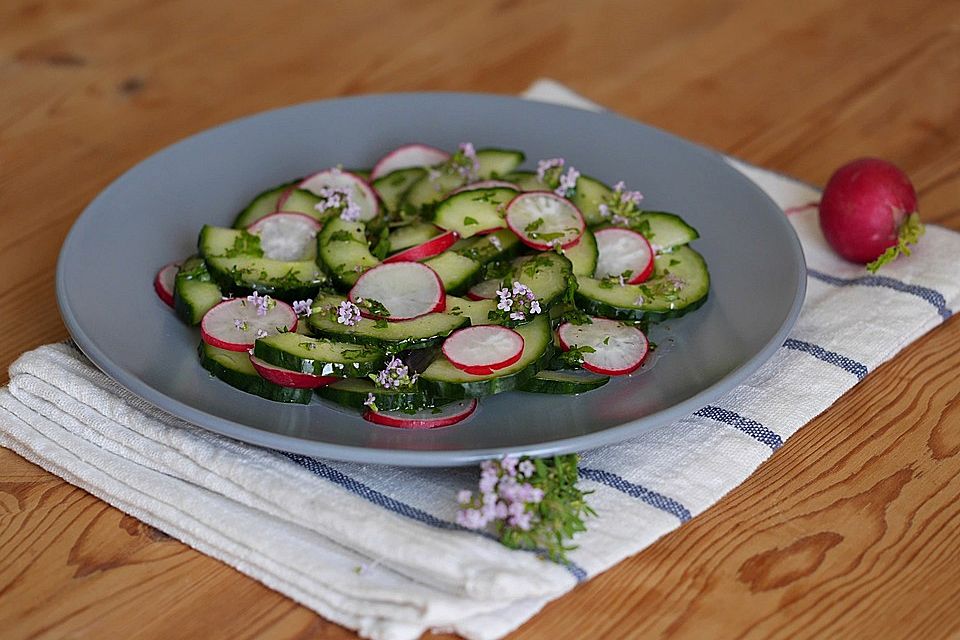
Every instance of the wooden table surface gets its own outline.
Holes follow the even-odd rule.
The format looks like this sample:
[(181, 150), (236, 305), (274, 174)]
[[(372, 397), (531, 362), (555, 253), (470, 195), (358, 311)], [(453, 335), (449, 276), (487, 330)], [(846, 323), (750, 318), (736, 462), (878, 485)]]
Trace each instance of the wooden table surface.
[[(952, 0), (759, 2), (728, 0), (561, 2), (262, 2), (167, 0), (4, 0), (0, 5), (0, 359), (3, 370), (23, 350), (66, 337), (54, 301), (54, 260), (68, 228), (85, 205), (124, 170), (167, 144), (215, 124), (268, 108), (329, 96), (404, 90), (464, 90), (516, 94), (539, 76), (551, 76), (620, 112), (753, 162), (820, 185), (845, 160), (864, 155), (884, 156), (906, 169), (919, 189), (922, 220), (960, 229), (960, 3)], [(681, 529), (550, 605), (514, 637), (795, 637), (938, 638), (960, 633), (960, 325), (953, 319), (871, 374), (827, 412), (805, 427), (739, 488)], [(0, 637), (76, 637), (345, 638), (353, 635), (229, 568), (134, 520), (5, 450), (0, 450)]]

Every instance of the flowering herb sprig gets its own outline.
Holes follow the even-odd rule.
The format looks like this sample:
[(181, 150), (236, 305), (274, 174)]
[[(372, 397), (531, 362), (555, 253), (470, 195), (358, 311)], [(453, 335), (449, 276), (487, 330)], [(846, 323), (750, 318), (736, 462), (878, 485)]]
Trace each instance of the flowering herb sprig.
[(333, 213), (337, 215), (342, 219), (349, 222), (357, 222), (361, 214), (361, 208), (354, 200), (349, 190), (344, 188), (332, 187), (325, 187), (319, 190), (320, 201), (315, 205), (315, 209), (321, 213)]
[(520, 322), (527, 320), (529, 316), (543, 313), (539, 302), (530, 288), (518, 281), (514, 281), (512, 286), (506, 286), (496, 291), (498, 298), (497, 308), (488, 312), (488, 319), (495, 321), (501, 321), (510, 320)]
[(624, 182), (620, 181), (614, 187), (613, 192), (606, 196), (598, 206), (598, 211), (602, 217), (608, 220), (615, 226), (628, 227), (633, 226), (633, 221), (641, 211), (639, 205), (644, 196), (638, 191), (632, 191), (627, 189)]
[(273, 309), (276, 305), (276, 301), (272, 299), (269, 295), (261, 295), (255, 291), (251, 295), (247, 296), (246, 301), (249, 302), (255, 306), (257, 315), (262, 316), (266, 315), (269, 310)]
[(575, 534), (586, 530), (584, 517), (596, 515), (586, 502), (585, 497), (588, 493), (577, 488), (578, 470), (578, 455), (571, 454), (547, 459), (535, 459), (507, 456), (500, 460), (489, 460), (482, 463), (477, 493), (467, 490), (460, 491), (457, 496), (461, 509), (457, 514), (457, 523), (469, 529), (492, 529), (503, 544), (511, 548), (541, 550), (552, 559), (562, 561), (568, 552), (575, 548), (567, 543)]
[(378, 412), (379, 410), (376, 404), (376, 396), (372, 393), (368, 393), (366, 398), (363, 404), (368, 407), (372, 412)]
[(292, 303), (292, 308), (298, 317), (309, 317), (313, 313), (312, 307), (313, 299), (307, 298), (309, 299), (294, 301)]
[(575, 193), (577, 181), (581, 174), (578, 170), (572, 167), (566, 167), (564, 158), (552, 158), (538, 161), (537, 174), (538, 180), (549, 187), (558, 196), (568, 198)]
[(459, 145), (457, 151), (446, 161), (440, 165), (428, 169), (428, 179), (438, 190), (443, 187), (438, 182), (442, 176), (459, 176), (463, 185), (476, 181), (479, 177), (480, 166), (474, 145), (468, 141)]
[(385, 389), (400, 389), (412, 387), (416, 382), (419, 377), (419, 374), (410, 375), (409, 367), (401, 360), (394, 355), (386, 364), (384, 369), (376, 374), (370, 374), (370, 379), (374, 382), (377, 387)]
[(337, 322), (346, 326), (354, 326), (361, 320), (361, 313), (359, 307), (349, 300), (344, 300), (335, 308), (336, 320)]

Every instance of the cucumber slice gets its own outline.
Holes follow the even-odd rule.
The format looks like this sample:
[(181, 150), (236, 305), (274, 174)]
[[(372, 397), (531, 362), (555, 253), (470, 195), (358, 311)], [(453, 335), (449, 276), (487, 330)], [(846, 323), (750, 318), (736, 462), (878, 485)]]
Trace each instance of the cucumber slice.
[(571, 200), (581, 212), (587, 224), (592, 226), (603, 223), (606, 219), (600, 214), (599, 205), (611, 196), (613, 191), (609, 186), (598, 180), (586, 175), (581, 175), (577, 181), (576, 189)]
[(439, 357), (425, 369), (418, 380), (418, 384), (429, 393), (442, 397), (451, 398), (479, 397), (514, 390), (531, 378), (548, 362), (553, 350), (553, 337), (550, 323), (546, 316), (541, 315), (532, 321), (515, 329), (524, 338), (524, 350), (519, 360), (512, 365), (489, 375), (471, 375), (455, 367), (444, 357)]
[(550, 190), (548, 186), (539, 180), (536, 173), (531, 171), (515, 171), (504, 176), (503, 179), (517, 185), (522, 191), (537, 191)]
[(420, 245), (442, 233), (442, 231), (434, 225), (430, 223), (420, 222), (397, 228), (391, 231), (388, 236), (389, 246), (389, 253), (395, 253), (405, 249)]
[(293, 181), (269, 189), (258, 194), (236, 217), (232, 226), (238, 229), (245, 228), (260, 218), (276, 211), (278, 202), (282, 195), (299, 181)]
[(572, 265), (572, 270), (575, 275), (593, 276), (595, 271), (599, 255), (598, 246), (594, 234), (587, 228), (576, 244), (569, 248), (564, 250), (563, 253), (570, 261)]
[(364, 223), (346, 221), (337, 217), (329, 220), (318, 235), (317, 240), (319, 258), (340, 284), (352, 286), (363, 272), (379, 264), (379, 260), (371, 254), (366, 237)]
[(544, 370), (539, 372), (521, 386), (519, 390), (536, 393), (557, 394), (579, 394), (598, 388), (609, 382), (610, 377), (583, 370), (558, 370), (554, 371)]
[(451, 196), (439, 203), (434, 214), (434, 222), (442, 228), (455, 231), (463, 238), (468, 238), (478, 233), (506, 227), (503, 212), (504, 206), (518, 194), (515, 190), (507, 188), (493, 188), (466, 191)]
[(545, 252), (534, 255), (518, 258), (515, 262), (512, 270), (504, 280), (505, 286), (510, 286), (515, 282), (519, 282), (530, 288), (543, 310), (547, 310), (562, 297), (567, 288), (568, 279), (572, 273), (572, 266), (570, 260), (565, 257), (554, 252)]
[(238, 295), (256, 291), (271, 295), (276, 298), (289, 301), (312, 297), (326, 277), (312, 259), (292, 261), (278, 260), (264, 257), (259, 238), (245, 230), (215, 227), (205, 224), (200, 233), (198, 244), (213, 280), (228, 294)]
[(440, 278), (447, 293), (456, 294), (464, 291), (482, 276), (483, 267), (486, 263), (514, 254), (520, 245), (517, 236), (505, 228), (487, 235), (470, 238), (460, 242), (447, 251), (427, 260), (422, 263), (433, 269)]
[(222, 301), (222, 293), (219, 287), (212, 280), (204, 260), (198, 256), (189, 257), (181, 266), (174, 281), (174, 309), (178, 316), (189, 325), (196, 325), (200, 323), (205, 313)]
[(477, 150), (477, 158), (479, 166), (479, 180), (498, 179), (515, 170), (525, 160), (525, 155), (522, 151), (491, 148)]
[(489, 318), (489, 312), (497, 308), (497, 300), (488, 299), (475, 301), (448, 295), (446, 299), (446, 313), (453, 315), (459, 315), (468, 317), (472, 326), (490, 324), (493, 322)]
[(241, 256), (235, 258), (211, 257), (207, 259), (207, 264), (213, 278), (220, 286), (223, 291), (230, 295), (244, 295), (254, 291), (270, 295), (277, 299), (290, 302), (313, 297), (326, 278), (315, 262), (310, 260), (291, 262)]
[(383, 366), (384, 353), (375, 347), (311, 338), (295, 333), (283, 333), (256, 340), (253, 355), (268, 363), (294, 371), (321, 376), (362, 377), (380, 370)]
[[(458, 174), (445, 173), (432, 179), (427, 174), (411, 185), (404, 198), (403, 206), (414, 211), (423, 210), (445, 198), (449, 193), (465, 184), (464, 177)], [(511, 172), (523, 161), (525, 156), (521, 151), (497, 149), (481, 149), (476, 152), (479, 167), (478, 180), (491, 179), (497, 178)]]
[(636, 223), (631, 227), (645, 236), (657, 252), (668, 250), (687, 244), (699, 238), (699, 233), (679, 216), (671, 213), (658, 211), (645, 211), (636, 217)]
[(285, 387), (274, 384), (260, 377), (253, 366), (247, 353), (223, 350), (202, 342), (198, 349), (202, 366), (220, 380), (242, 391), (260, 396), (269, 400), (281, 402), (307, 404), (311, 401), (313, 393), (312, 389)]
[(327, 217), (316, 209), (316, 205), (321, 202), (321, 198), (309, 191), (298, 188), (288, 189), (285, 195), (281, 197), (277, 204), (278, 211), (303, 213), (316, 219), (322, 221)]
[(314, 302), (313, 311), (308, 319), (311, 330), (318, 336), (346, 342), (373, 345), (388, 353), (396, 353), (403, 350), (428, 347), (440, 342), (453, 331), (469, 322), (467, 317), (443, 313), (431, 313), (412, 320), (392, 322), (378, 321), (362, 317), (356, 324), (351, 326), (342, 324), (337, 321), (336, 310), (339, 304), (347, 300), (346, 297), (329, 294), (320, 294)]
[(656, 321), (680, 316), (699, 307), (706, 301), (709, 291), (710, 277), (704, 260), (700, 254), (686, 246), (680, 246), (672, 252), (656, 256), (653, 277), (641, 284), (624, 286), (583, 276), (578, 277), (579, 286), (576, 296), (579, 308), (592, 315), (624, 320), (635, 320), (646, 319)]
[(387, 211), (392, 213), (400, 210), (404, 195), (411, 186), (426, 175), (426, 170), (421, 167), (409, 167), (395, 170), (378, 178), (371, 183), (384, 205)]
[(409, 389), (400, 390), (379, 388), (371, 380), (364, 378), (347, 378), (316, 390), (317, 396), (344, 406), (362, 410), (367, 408), (367, 402), (371, 393), (378, 410), (383, 411), (416, 411), (434, 406), (437, 400), (415, 386)]

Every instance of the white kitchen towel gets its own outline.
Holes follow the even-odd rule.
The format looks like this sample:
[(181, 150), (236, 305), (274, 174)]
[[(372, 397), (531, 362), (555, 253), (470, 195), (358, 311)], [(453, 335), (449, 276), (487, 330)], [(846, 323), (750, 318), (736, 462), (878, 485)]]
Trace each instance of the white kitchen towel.
[[(567, 564), (555, 564), (529, 552), (507, 550), (487, 535), (464, 530), (455, 524), (456, 490), (476, 485), (477, 469), (415, 469), (343, 463), (262, 449), (224, 438), (178, 420), (139, 400), (104, 376), (70, 345), (49, 345), (25, 354), (11, 366), (9, 387), (0, 391), (0, 443), (85, 490), (369, 638), (413, 639), (429, 628), (452, 630), (471, 639), (499, 638), (532, 617), (543, 605), (636, 552), (709, 507), (748, 476), (789, 437), (885, 360), (950, 316), (960, 297), (960, 234), (932, 226), (910, 258), (894, 262), (876, 276), (837, 258), (826, 246), (809, 203), (818, 199), (818, 191), (795, 180), (730, 160), (786, 209), (802, 242), (809, 268), (807, 299), (794, 331), (772, 359), (734, 391), (683, 419), (622, 443), (582, 453), (581, 480), (599, 517), (590, 520)], [(543, 80), (532, 87), (526, 97), (588, 108), (598, 108), (558, 84)]]

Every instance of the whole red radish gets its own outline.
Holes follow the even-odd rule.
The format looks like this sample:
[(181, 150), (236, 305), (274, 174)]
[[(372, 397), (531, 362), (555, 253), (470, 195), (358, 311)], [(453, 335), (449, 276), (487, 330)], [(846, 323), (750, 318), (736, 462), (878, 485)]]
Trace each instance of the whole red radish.
[(901, 254), (910, 255), (909, 244), (917, 241), (924, 231), (917, 212), (917, 197), (909, 178), (896, 166), (884, 160), (875, 158), (861, 158), (844, 165), (835, 171), (826, 185), (819, 205), (819, 219), (822, 230), (829, 244), (843, 257), (854, 262), (865, 263), (872, 273)]

